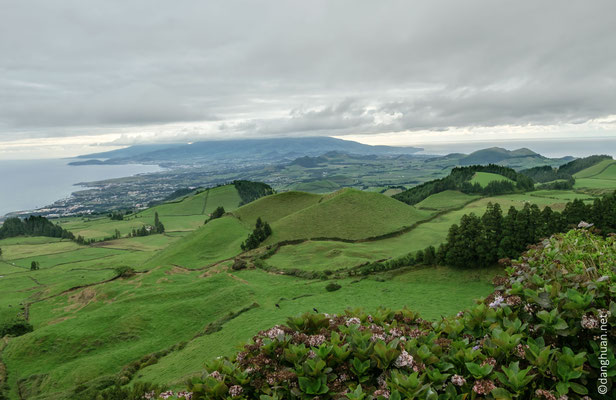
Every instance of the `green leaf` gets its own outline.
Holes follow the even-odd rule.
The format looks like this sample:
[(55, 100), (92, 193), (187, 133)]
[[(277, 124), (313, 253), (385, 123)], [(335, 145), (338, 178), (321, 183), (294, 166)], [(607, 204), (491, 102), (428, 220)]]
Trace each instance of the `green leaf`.
[(478, 364), (474, 363), (465, 363), (466, 366), (469, 371), (473, 376), (474, 378), (478, 379), (482, 379), (487, 376), (491, 373), (493, 368), (490, 364), (486, 364), (482, 366)]
[(588, 390), (586, 387), (574, 382), (569, 382), (569, 384), (572, 390), (578, 394), (584, 395), (588, 394)]
[(567, 394), (569, 390), (569, 383), (565, 382), (560, 382), (556, 384), (556, 388), (560, 396)]
[(512, 400), (512, 394), (505, 389), (503, 388), (496, 388), (490, 393), (494, 398), (496, 400)]

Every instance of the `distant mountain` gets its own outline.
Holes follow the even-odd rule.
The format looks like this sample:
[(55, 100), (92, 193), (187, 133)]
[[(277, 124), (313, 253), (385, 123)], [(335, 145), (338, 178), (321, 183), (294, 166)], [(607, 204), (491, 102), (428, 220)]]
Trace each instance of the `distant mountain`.
[(132, 146), (124, 149), (79, 156), (80, 159), (89, 159), (89, 161), (76, 161), (71, 165), (79, 165), (94, 163), (93, 159), (105, 159), (104, 163), (110, 164), (135, 163), (163, 163), (172, 162), (189, 163), (201, 161), (211, 161), (225, 159), (271, 161), (290, 160), (306, 156), (318, 156), (328, 152), (335, 151), (348, 154), (355, 154), (366, 155), (371, 154), (380, 155), (413, 154), (423, 149), (411, 147), (371, 146), (356, 142), (328, 137), (309, 137), (305, 138), (247, 139), (194, 142), (189, 144), (145, 145)]
[(77, 158), (98, 159), (127, 158), (134, 157), (148, 153), (172, 148), (184, 145), (185, 144), (151, 144), (149, 145), (135, 145), (125, 148), (110, 151), (77, 156)]
[(515, 158), (546, 158), (539, 154), (532, 151), (532, 150), (525, 148), (518, 149), (512, 151), (497, 147), (493, 147), (476, 151), (460, 159), (460, 165), (470, 165), (481, 164), (498, 163), (504, 160)]

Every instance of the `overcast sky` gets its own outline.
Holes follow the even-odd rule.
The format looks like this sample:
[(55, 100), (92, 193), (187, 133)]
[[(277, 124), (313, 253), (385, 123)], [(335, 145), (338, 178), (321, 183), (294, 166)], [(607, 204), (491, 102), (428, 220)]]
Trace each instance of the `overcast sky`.
[(596, 1), (398, 1), (328, 0), (164, 1), (0, 0), (0, 158), (64, 155), (96, 151), (115, 145), (149, 141), (185, 141), (212, 138), (290, 135), (346, 137), (372, 143), (418, 144), (431, 141), (474, 140), (509, 137), (616, 136), (616, 1)]

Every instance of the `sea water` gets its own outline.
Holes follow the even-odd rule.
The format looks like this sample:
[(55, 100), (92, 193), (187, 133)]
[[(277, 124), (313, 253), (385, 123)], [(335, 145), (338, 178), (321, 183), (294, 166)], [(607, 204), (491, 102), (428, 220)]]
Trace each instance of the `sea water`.
[(42, 160), (0, 160), (0, 216), (10, 212), (34, 209), (52, 204), (56, 200), (68, 197), (72, 193), (82, 188), (74, 185), (78, 183), (131, 176), (142, 173), (156, 172), (163, 170), (159, 166), (134, 164), (120, 165), (95, 165), (73, 166), (67, 164), (75, 160), (64, 159), (46, 159)]

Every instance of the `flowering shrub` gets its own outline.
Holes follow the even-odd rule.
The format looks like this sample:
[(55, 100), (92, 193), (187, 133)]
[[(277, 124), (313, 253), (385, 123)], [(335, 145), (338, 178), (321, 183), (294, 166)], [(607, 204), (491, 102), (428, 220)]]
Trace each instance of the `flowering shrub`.
[[(311, 313), (288, 319), (286, 325), (260, 332), (233, 359), (219, 358), (206, 365), (206, 373), (188, 383), (192, 399), (349, 399), (354, 400), (395, 399), (585, 399), (596, 398), (596, 387), (601, 369), (601, 360), (610, 359), (604, 374), (610, 377), (616, 376), (615, 342), (616, 242), (615, 237), (599, 238), (581, 229), (551, 238), (532, 248), (516, 261), (505, 260), (507, 276), (494, 278), (495, 292), (472, 308), (436, 322), (425, 321), (409, 308), (397, 311), (382, 308), (371, 314), (359, 310), (347, 311), (342, 315), (315, 314)], [(601, 348), (601, 337), (610, 339), (607, 351)]]

